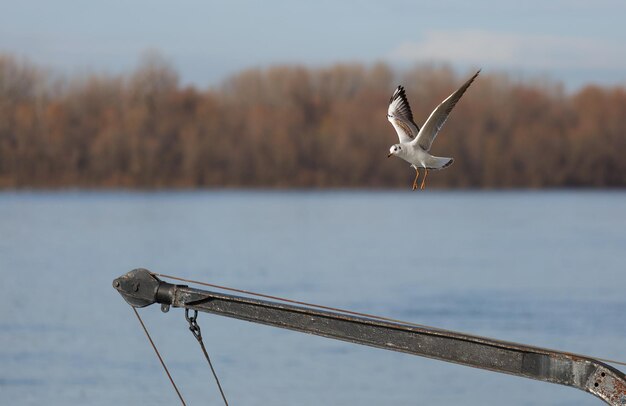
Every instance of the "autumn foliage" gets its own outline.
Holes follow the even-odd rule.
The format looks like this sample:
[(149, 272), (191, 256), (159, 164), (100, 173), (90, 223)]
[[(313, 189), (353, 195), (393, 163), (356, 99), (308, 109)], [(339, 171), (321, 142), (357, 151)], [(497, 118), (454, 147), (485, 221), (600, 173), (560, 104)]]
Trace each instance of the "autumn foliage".
[[(93, 75), (64, 79), (10, 56), (0, 56), (0, 188), (46, 187), (394, 187), (409, 188), (414, 173), (403, 160), (386, 158), (389, 147), (398, 140), (386, 117), (387, 102), (397, 84), (405, 85), (417, 125), (421, 125), (433, 108), (467, 78), (441, 66), (419, 66), (400, 75), (386, 66), (338, 65), (326, 68), (287, 66), (243, 71), (208, 91), (180, 85), (176, 71), (157, 57), (146, 58), (135, 72), (125, 76)], [(557, 84), (549, 82), (518, 82), (505, 75), (483, 72), (457, 105), (432, 148), (435, 155), (456, 157), (453, 167), (429, 176), (429, 186), (458, 188), (559, 187), (626, 187), (626, 162), (621, 155), (626, 152), (626, 89), (589, 86), (569, 95)]]

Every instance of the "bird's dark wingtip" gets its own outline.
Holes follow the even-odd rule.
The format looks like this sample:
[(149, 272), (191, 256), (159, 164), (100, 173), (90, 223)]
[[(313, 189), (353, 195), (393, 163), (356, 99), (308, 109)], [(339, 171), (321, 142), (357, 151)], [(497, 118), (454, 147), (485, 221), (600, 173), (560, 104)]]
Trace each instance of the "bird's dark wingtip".
[(406, 97), (405, 94), (405, 90), (403, 86), (399, 84), (393, 93), (389, 101), (389, 103), (391, 103), (398, 98), (402, 97)]

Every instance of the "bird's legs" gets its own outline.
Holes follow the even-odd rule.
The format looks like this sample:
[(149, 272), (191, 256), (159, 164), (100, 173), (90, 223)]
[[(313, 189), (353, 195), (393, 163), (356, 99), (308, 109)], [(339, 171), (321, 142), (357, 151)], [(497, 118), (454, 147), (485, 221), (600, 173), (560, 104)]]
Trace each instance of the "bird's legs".
[(412, 188), (412, 190), (416, 190), (417, 188), (417, 183), (419, 175), (419, 171), (417, 167), (416, 168), (416, 176), (413, 183)]
[(426, 177), (428, 173), (428, 169), (425, 169), (425, 172), (423, 177), (422, 180), (420, 188), (420, 190), (423, 190), (424, 189)]

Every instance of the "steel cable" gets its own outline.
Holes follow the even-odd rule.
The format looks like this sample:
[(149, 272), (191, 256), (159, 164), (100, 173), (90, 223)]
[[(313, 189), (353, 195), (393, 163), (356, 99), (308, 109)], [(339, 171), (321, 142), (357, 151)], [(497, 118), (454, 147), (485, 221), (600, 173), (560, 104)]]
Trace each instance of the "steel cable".
[(187, 406), (182, 396), (171, 375), (160, 354), (149, 333), (143, 321), (140, 316), (135, 307), (131, 306), (141, 325), (145, 333), (157, 356), (169, 379), (181, 402), (183, 406)]
[[(233, 292), (280, 301), (282, 302), (300, 305), (315, 308), (332, 311), (384, 321), (392, 322), (405, 325), (425, 328), (448, 332), (452, 331), (431, 326), (380, 316), (333, 307), (304, 302), (255, 292), (208, 283), (169, 275), (150, 272), (155, 276), (196, 284)], [(626, 366), (626, 362), (569, 352), (559, 351), (569, 355), (594, 359), (599, 361)], [(539, 350), (550, 351), (557, 351), (552, 349), (541, 347), (533, 347)], [(490, 339), (492, 338), (472, 334), (475, 338)], [(512, 344), (523, 345), (518, 343), (510, 342)]]

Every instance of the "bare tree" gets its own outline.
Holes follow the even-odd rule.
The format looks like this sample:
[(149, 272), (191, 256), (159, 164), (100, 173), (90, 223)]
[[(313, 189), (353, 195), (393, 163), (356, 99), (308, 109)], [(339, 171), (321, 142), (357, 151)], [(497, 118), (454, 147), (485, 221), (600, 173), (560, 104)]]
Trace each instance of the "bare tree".
[[(298, 66), (278, 66), (265, 69), (251, 69), (232, 76), (215, 89), (203, 90), (181, 86), (173, 65), (156, 53), (147, 53), (135, 71), (125, 76), (89, 75), (60, 80), (52, 74), (9, 55), (0, 56), (0, 187), (53, 187), (74, 186), (109, 187), (405, 187), (412, 174), (402, 163), (384, 158), (387, 150), (397, 136), (385, 117), (389, 96), (398, 83), (405, 84), (417, 124), (424, 121), (432, 109), (464, 79), (447, 66), (421, 65), (399, 75), (381, 62), (371, 66), (344, 64), (315, 69)], [(433, 152), (456, 157), (455, 165), (432, 179), (433, 187), (474, 187), (487, 188), (584, 186), (591, 187), (626, 187), (626, 164), (619, 154), (626, 149), (626, 89), (590, 86), (568, 95), (557, 82), (514, 82), (505, 73), (483, 74), (450, 116)]]

